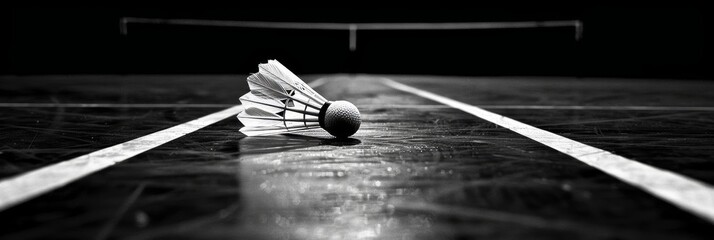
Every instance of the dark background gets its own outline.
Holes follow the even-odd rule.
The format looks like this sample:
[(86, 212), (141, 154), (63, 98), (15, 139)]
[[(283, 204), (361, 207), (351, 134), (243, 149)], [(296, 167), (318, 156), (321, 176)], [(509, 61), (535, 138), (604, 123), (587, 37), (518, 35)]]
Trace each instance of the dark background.
[[(256, 64), (275, 57), (297, 73), (372, 73), (462, 75), (532, 75), (677, 78), (713, 78), (712, 19), (706, 8), (684, 8), (578, 8), (556, 9), (544, 8), (426, 9), (187, 9), (9, 8), (0, 10), (0, 57), (0, 74), (160, 74), (249, 73), (257, 70)], [(468, 22), (491, 21), (580, 20), (585, 24), (582, 39), (576, 42), (572, 28), (497, 30), (420, 31), (359, 31), (356, 52), (348, 51), (348, 31), (302, 30), (273, 30), (218, 27), (201, 27), (131, 24), (127, 36), (120, 34), (118, 20), (123, 17), (209, 19), (255, 21), (324, 22), (356, 23), (363, 22)]]

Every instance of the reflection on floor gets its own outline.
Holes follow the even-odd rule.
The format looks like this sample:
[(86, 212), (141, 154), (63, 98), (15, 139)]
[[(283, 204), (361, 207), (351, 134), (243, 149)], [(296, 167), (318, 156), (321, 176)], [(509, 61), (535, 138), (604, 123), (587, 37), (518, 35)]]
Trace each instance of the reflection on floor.
[[(468, 238), (543, 239), (564, 238), (577, 239), (708, 239), (714, 232), (708, 222), (536, 142), (471, 115), (380, 84), (380, 77), (338, 75), (317, 89), (328, 99), (346, 99), (361, 107), (363, 126), (351, 140), (336, 140), (320, 130), (278, 136), (244, 137), (237, 132), (241, 125), (232, 117), (224, 120), (25, 203), (0, 212), (0, 238), (5, 239), (377, 239), (459, 239)], [(501, 109), (492, 110), (532, 125), (664, 169), (670, 170), (712, 184), (711, 111), (656, 111), (544, 109)], [(3, 108), (0, 172), (4, 178), (154, 132), (217, 111), (213, 108), (121, 108)], [(700, 92), (713, 89), (714, 83), (655, 81), (650, 92), (659, 94), (656, 102), (639, 80), (607, 80), (612, 89), (594, 83), (602, 81), (585, 79), (509, 78), (497, 79), (390, 76), (396, 80), (475, 105), (523, 105), (660, 106), (714, 106), (714, 97)], [(211, 77), (185, 77), (178, 80), (179, 85), (170, 85), (171, 75), (144, 82), (142, 77), (107, 77), (101, 86), (89, 87), (95, 79), (80, 78), (77, 85), (68, 84), (44, 90), (42, 85), (2, 84), (0, 90), (7, 95), (31, 94), (14, 102), (42, 102), (46, 95), (65, 103), (87, 102), (95, 97), (103, 102), (150, 103), (191, 103), (234, 104), (244, 90), (243, 86), (221, 90), (219, 86), (242, 82), (222, 75), (206, 86)], [(145, 90), (149, 89), (164, 98), (147, 96)], [(127, 90), (117, 94), (109, 86)]]

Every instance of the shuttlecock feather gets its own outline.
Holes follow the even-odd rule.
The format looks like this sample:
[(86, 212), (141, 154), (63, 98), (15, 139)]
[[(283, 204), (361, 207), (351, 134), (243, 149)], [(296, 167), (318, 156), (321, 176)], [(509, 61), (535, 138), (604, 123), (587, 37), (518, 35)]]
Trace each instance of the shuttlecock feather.
[(250, 91), (240, 98), (245, 111), (240, 112), (237, 117), (244, 126), (239, 131), (248, 136), (275, 134), (312, 129), (321, 127), (334, 136), (341, 138), (349, 137), (357, 131), (361, 123), (359, 111), (354, 105), (346, 101), (338, 101), (332, 102), (327, 100), (302, 81), (302, 80), (276, 60), (269, 60), (268, 63), (258, 65), (260, 70), (247, 78)]

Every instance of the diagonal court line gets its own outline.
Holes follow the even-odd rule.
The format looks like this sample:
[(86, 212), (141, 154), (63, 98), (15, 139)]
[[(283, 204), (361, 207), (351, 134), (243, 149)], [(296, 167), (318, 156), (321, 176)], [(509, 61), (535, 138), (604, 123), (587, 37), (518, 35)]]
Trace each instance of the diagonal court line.
[(395, 89), (414, 94), (458, 109), (508, 129), (543, 144), (600, 170), (625, 182), (652, 194), (710, 222), (714, 224), (714, 188), (706, 183), (669, 171), (650, 166), (564, 137), (526, 124), (504, 116), (461, 102), (409, 86), (384, 78), (383, 83)]
[(154, 133), (68, 160), (54, 164), (7, 179), (0, 182), (0, 211), (65, 185), (93, 173), (106, 168), (190, 133), (239, 113), (244, 108), (240, 105), (235, 106), (155, 133)]
[(128, 104), (106, 103), (0, 103), (0, 107), (15, 108), (56, 108), (60, 107), (69, 108), (226, 108), (234, 106), (236, 104), (183, 104), (167, 103), (163, 104), (159, 103), (140, 103)]
[[(78, 157), (30, 171), (17, 176), (1, 180), (0, 185), (0, 212), (13, 206), (53, 190), (59, 188), (93, 173), (111, 166), (193, 132), (227, 118), (238, 114), (243, 108), (240, 104), (224, 110), (160, 131)], [(327, 79), (321, 78), (307, 84), (313, 88), (327, 83)]]

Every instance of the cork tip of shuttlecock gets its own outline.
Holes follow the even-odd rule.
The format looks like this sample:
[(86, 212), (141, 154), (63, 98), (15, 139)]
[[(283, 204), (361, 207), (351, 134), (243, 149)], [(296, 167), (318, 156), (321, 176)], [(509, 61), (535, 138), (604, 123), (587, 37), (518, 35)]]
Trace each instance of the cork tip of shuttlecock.
[(361, 122), (360, 113), (356, 106), (349, 102), (345, 101), (334, 101), (326, 109), (324, 117), (324, 124), (323, 128), (332, 135), (338, 138), (346, 138), (354, 134), (359, 129)]

